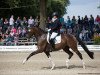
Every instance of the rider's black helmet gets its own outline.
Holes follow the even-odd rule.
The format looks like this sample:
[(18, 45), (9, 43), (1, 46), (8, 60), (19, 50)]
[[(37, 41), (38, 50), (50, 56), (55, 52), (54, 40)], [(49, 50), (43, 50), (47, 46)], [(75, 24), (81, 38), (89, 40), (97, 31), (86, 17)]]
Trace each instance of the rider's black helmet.
[(58, 13), (56, 12), (55, 11), (52, 15), (54, 18), (54, 16), (58, 17)]

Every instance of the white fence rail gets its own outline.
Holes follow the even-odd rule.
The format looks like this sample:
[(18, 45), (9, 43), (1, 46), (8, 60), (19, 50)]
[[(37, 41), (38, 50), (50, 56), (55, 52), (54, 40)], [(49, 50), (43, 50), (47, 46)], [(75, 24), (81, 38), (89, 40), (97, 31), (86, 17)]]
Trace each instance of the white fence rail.
[[(31, 46), (0, 46), (0, 51), (33, 51), (37, 50), (37, 46), (35, 45)], [(89, 50), (94, 50), (92, 51), (96, 50), (94, 51), (100, 51), (100, 45), (87, 45), (87, 46)], [(78, 44), (78, 49), (81, 51), (83, 51), (83, 48), (79, 45)]]
[(0, 51), (33, 51), (37, 50), (37, 46), (35, 45), (31, 46), (0, 46)]

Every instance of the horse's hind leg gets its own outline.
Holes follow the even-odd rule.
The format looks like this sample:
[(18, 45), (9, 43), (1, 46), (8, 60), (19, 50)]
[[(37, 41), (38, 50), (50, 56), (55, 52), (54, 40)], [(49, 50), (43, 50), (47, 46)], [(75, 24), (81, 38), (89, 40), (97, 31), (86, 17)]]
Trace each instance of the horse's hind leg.
[(79, 57), (82, 61), (83, 65), (84, 70), (85, 68), (85, 63), (83, 62), (83, 58), (81, 53), (78, 51), (77, 46), (76, 48), (72, 48), (72, 49)]
[(53, 70), (55, 66), (55, 63), (52, 61), (51, 56), (49, 51), (45, 51), (44, 53), (46, 54), (50, 61), (52, 65), (51, 71), (52, 70)]
[(66, 61), (66, 65), (68, 69), (69, 67), (69, 62), (71, 58), (73, 55), (74, 54), (70, 51), (68, 46), (67, 46), (64, 48), (63, 49), (69, 56), (67, 60)]

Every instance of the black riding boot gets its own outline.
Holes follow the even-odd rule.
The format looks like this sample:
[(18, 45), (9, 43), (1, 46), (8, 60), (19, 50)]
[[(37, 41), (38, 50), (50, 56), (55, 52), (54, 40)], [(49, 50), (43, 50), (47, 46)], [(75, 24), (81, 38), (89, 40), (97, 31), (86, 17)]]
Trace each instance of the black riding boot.
[(54, 39), (52, 39), (51, 38), (50, 43), (53, 49), (55, 49), (55, 46)]

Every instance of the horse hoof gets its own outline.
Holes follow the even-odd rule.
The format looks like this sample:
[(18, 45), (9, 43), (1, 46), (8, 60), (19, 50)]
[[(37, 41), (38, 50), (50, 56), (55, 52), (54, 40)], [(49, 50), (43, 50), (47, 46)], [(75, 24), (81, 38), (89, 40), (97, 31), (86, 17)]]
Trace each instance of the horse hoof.
[(66, 65), (67, 69), (69, 69), (69, 65), (67, 63)]
[(52, 71), (54, 69), (55, 65), (54, 63), (51, 69)]
[(66, 66), (68, 70), (69, 68), (69, 59), (66, 60)]
[(86, 68), (84, 64), (83, 68), (85, 71)]
[(86, 69), (84, 61), (82, 60), (83, 65), (83, 69)]
[(25, 64), (26, 60), (27, 59), (23, 60), (23, 64)]

